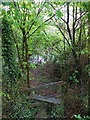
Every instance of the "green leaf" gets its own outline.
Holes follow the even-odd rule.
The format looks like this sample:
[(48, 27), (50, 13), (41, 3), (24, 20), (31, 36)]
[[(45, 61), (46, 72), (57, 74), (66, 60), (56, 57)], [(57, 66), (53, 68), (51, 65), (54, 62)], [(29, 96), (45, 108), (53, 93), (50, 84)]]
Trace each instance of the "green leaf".
[(83, 118), (79, 115), (81, 114), (77, 115), (73, 115), (76, 117), (74, 118), (81, 119)]
[(70, 75), (70, 80), (72, 80), (73, 79)]
[(73, 72), (78, 73), (78, 71), (76, 70)]
[(76, 83), (78, 83), (80, 82), (76, 79), (74, 79), (75, 84)]
[(87, 119), (90, 119), (90, 116), (86, 116)]
[(62, 17), (63, 15), (60, 9), (59, 8), (56, 12), (56, 14), (58, 17)]
[(24, 62), (23, 61), (23, 65), (26, 65), (28, 63)]
[(49, 16), (52, 16), (54, 14), (51, 12), (50, 11)]
[(3, 4), (2, 2), (3, 6), (9, 6), (10, 4), (10, 2), (3, 2)]

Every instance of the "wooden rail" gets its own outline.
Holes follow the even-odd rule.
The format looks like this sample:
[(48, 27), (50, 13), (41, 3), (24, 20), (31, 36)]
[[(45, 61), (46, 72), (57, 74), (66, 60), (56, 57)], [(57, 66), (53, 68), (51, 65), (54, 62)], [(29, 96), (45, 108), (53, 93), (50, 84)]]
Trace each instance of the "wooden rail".
[(31, 91), (44, 88), (45, 87), (56, 85), (61, 85), (65, 83), (62, 81), (58, 81), (60, 82), (54, 82), (42, 85), (37, 86), (32, 88), (28, 88), (23, 91)]
[(56, 104), (60, 104), (61, 103), (60, 100), (53, 97), (54, 98), (43, 96), (42, 96), (34, 94), (35, 95), (31, 95), (27, 98), (32, 99), (33, 99), (44, 102)]

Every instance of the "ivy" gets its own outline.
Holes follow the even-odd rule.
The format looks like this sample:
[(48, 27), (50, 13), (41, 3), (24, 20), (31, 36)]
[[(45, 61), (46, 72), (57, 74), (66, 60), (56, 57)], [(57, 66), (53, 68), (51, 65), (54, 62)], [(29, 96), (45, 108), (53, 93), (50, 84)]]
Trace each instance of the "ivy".
[(16, 55), (15, 57), (16, 54), (15, 47), (13, 43), (14, 42), (13, 39), (12, 30), (10, 25), (5, 15), (2, 20), (2, 49), (3, 63), (3, 76), (4, 78), (3, 79), (8, 82), (10, 83), (14, 83), (16, 81), (17, 77), (17, 70), (16, 59)]

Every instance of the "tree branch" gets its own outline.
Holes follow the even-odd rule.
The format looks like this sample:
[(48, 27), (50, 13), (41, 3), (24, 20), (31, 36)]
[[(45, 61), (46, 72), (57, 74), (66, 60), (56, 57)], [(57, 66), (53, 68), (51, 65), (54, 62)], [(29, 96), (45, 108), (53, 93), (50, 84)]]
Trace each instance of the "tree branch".
[(80, 18), (81, 20), (81, 16), (82, 17), (89, 12), (88, 11), (84, 12), (79, 18), (76, 19), (77, 22)]
[[(27, 39), (33, 35), (41, 26), (42, 25), (38, 26), (29, 36), (27, 36), (26, 40)], [(56, 15), (54, 13), (52, 16), (43, 22), (44, 23), (45, 23), (50, 20)]]
[[(75, 10), (73, 6), (73, 24), (72, 29), (73, 27), (73, 33), (72, 38), (73, 48), (75, 45), (75, 15), (74, 17)], [(74, 4), (74, 3), (73, 2), (73, 4)]]
[(69, 4), (71, 3), (67, 3), (67, 28), (69, 35), (70, 39), (72, 40), (71, 32), (69, 26)]
[(61, 29), (57, 24), (56, 26), (62, 34), (64, 38), (67, 42), (70, 47), (71, 47), (71, 46), (68, 40), (65, 36)]
[(85, 26), (88, 22), (87, 20), (85, 24), (84, 22), (81, 26), (80, 24), (80, 27), (75, 30), (76, 31), (80, 29), (80, 28)]
[[(27, 33), (25, 34), (28, 35), (30, 31), (31, 30), (33, 25), (34, 25), (35, 21), (33, 21), (31, 25), (30, 26), (30, 27)], [(43, 9), (44, 8), (41, 9), (40, 7), (36, 16), (37, 18), (38, 16), (41, 12)], [(45, 1), (43, 5), (47, 2)]]

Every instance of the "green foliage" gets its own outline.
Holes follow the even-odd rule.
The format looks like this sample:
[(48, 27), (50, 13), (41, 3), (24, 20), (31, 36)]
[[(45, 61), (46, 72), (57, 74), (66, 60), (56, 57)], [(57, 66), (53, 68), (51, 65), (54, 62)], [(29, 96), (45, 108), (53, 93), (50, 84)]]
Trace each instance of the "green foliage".
[[(22, 97), (19, 92), (22, 89), (16, 89), (20, 87), (17, 83), (22, 81), (16, 79), (19, 77), (18, 73), (23, 73), (19, 75), (23, 80), (25, 85), (25, 83), (27, 78), (26, 77), (27, 72), (26, 67), (30, 69), (31, 68), (35, 69), (38, 67), (28, 60), (26, 62), (26, 51), (25, 42), (27, 42), (28, 50), (27, 56), (28, 58), (33, 55), (39, 55), (43, 57), (45, 59), (52, 64), (56, 65), (58, 62), (57, 66), (49, 66), (49, 70), (47, 70), (48, 68), (46, 67), (46, 71), (49, 71), (52, 77), (54, 78), (58, 77), (59, 81), (60, 80), (66, 81), (66, 85), (62, 86), (66, 93), (68, 90), (67, 81), (70, 80), (75, 84), (80, 82), (79, 81), (77, 76), (80, 71), (75, 70), (71, 75), (69, 78), (69, 76), (74, 64), (76, 64), (74, 60), (76, 58), (80, 62), (79, 55), (81, 55), (85, 54), (89, 55), (89, 51), (85, 45), (87, 41), (88, 38), (87, 33), (87, 25), (86, 23), (84, 28), (86, 33), (85, 37), (87, 38), (83, 38), (83, 32), (81, 32), (81, 42), (78, 38), (80, 28), (78, 31), (77, 29), (86, 22), (87, 18), (88, 17), (84, 17), (83, 12), (81, 13), (83, 17), (78, 18), (80, 15), (80, 11), (79, 9), (81, 8), (85, 10), (90, 10), (89, 3), (80, 3), (76, 4), (70, 3), (70, 7), (75, 7), (74, 11), (74, 17), (78, 16), (72, 21), (76, 22), (74, 28), (78, 27), (75, 31), (75, 43), (72, 47), (72, 40), (69, 39), (69, 36), (68, 31), (72, 32), (71, 33), (72, 38), (73, 36), (73, 29), (71, 29), (72, 25), (67, 23), (67, 18), (64, 19), (61, 9), (65, 3), (66, 2), (54, 2), (50, 3), (46, 1), (44, 5), (42, 1), (40, 4), (33, 2), (21, 1), (23, 2), (3, 2), (3, 8), (0, 8), (0, 11), (1, 9), (3, 15), (1, 16), (0, 17), (4, 16), (2, 20), (2, 44), (3, 66), (3, 81), (5, 88), (4, 87), (2, 88), (7, 90), (2, 94), (5, 99), (11, 102), (12, 101), (14, 102), (12, 106), (12, 110), (9, 116), (11, 118), (31, 118), (35, 116), (36, 112), (38, 112), (39, 108), (31, 108), (27, 107), (32, 103), (32, 101), (28, 101), (25, 99), (29, 95), (24, 95), (23, 93)], [(50, 111), (47, 112), (49, 112), (48, 117), (56, 118), (57, 117), (63, 117), (64, 111), (64, 104), (60, 106), (48, 106)], [(56, 27), (55, 25), (59, 25), (59, 26), (67, 39), (68, 40), (65, 39), (61, 33)], [(18, 63), (19, 67), (20, 65), (24, 66), (22, 68), (17, 70), (17, 64)], [(89, 66), (84, 69), (88, 70), (88, 74), (90, 77), (89, 67)], [(80, 119), (84, 119), (79, 115), (78, 116), (74, 116)], [(76, 53), (77, 53), (76, 56), (72, 56), (74, 54), (72, 50)], [(16, 53), (16, 48), (19, 54), (18, 57)], [(45, 78), (44, 83), (49, 81)], [(47, 19), (50, 19), (45, 23), (43, 22)], [(70, 16), (72, 16), (73, 18), (73, 16), (70, 10)], [(13, 41), (13, 34), (11, 33), (14, 33), (14, 40), (16, 41)], [(42, 69), (41, 70), (40, 68), (39, 73), (41, 73)], [(5, 9), (9, 7), (8, 11)], [(16, 64), (16, 57), (18, 60)], [(70, 46), (66, 43), (69, 42)], [(8, 107), (10, 108), (9, 105), (8, 103)], [(25, 41), (24, 43), (24, 39), (25, 37)], [(83, 63), (83, 67), (85, 66)], [(83, 86), (80, 86), (83, 88), (84, 84)], [(31, 80), (32, 78), (28, 79)], [(64, 16), (67, 17), (67, 15)], [(50, 5), (52, 4), (53, 6)], [(77, 13), (76, 11), (77, 8)], [(60, 18), (62, 17), (63, 19)], [(67, 28), (68, 25), (68, 30)], [(19, 60), (20, 57), (20, 62)], [(11, 96), (12, 93), (12, 98)]]
[(3, 6), (10, 6), (10, 3), (12, 2), (2, 2)]
[(36, 65), (30, 62), (30, 68), (35, 69), (36, 69)]
[(90, 9), (90, 1), (88, 2), (83, 2), (82, 4), (83, 8), (89, 11)]
[[(33, 104), (29, 102), (31, 101), (26, 102), (28, 101), (25, 102), (21, 101), (19, 102), (18, 102), (14, 105), (14, 109), (12, 114), (11, 114), (10, 118), (34, 118), (36, 113), (36, 112), (39, 110), (35, 108), (31, 108), (27, 107), (31, 105), (29, 104)], [(18, 98), (19, 100), (21, 99), (19, 98)]]
[(88, 48), (84, 48), (84, 49), (78, 52), (77, 51), (77, 55), (81, 54), (79, 55), (88, 54), (89, 55), (90, 54)]
[(87, 71), (89, 78), (90, 76), (90, 64), (88, 64), (87, 66), (86, 64), (84, 71)]
[(59, 8), (56, 12), (56, 14), (58, 17), (59, 18), (63, 16), (63, 15), (60, 9)]
[(76, 119), (77, 118), (79, 120), (89, 120), (90, 118), (90, 116), (85, 116), (81, 117), (80, 114), (78, 115), (74, 115)]
[(51, 119), (56, 118), (63, 118), (64, 112), (64, 108), (63, 101), (60, 105), (56, 105), (54, 106), (50, 104), (48, 106), (47, 111), (48, 112), (47, 115), (48, 113), (47, 117), (49, 118), (53, 118)]
[(79, 79), (78, 81), (77, 76), (78, 71), (76, 69), (72, 75), (71, 77), (70, 75), (70, 80), (74, 82), (75, 83), (79, 83)]
[(10, 26), (8, 21), (6, 17), (7, 16), (4, 16), (2, 22), (2, 49), (3, 63), (3, 68), (4, 76), (3, 74), (4, 80), (9, 82), (14, 83), (17, 78), (17, 73), (18, 75), (17, 71), (16, 56), (15, 48), (13, 38), (11, 26)]

